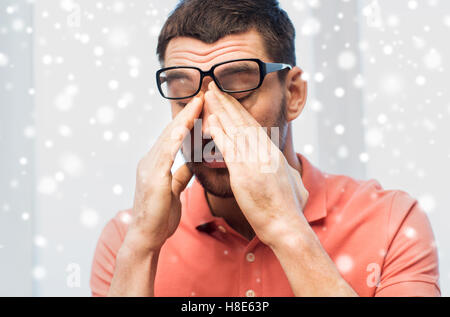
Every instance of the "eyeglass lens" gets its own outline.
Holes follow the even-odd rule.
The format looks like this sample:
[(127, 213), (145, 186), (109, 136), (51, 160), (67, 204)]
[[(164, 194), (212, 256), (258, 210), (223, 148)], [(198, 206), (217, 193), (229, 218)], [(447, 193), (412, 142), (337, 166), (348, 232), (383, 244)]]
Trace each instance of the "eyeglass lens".
[[(217, 66), (214, 70), (214, 76), (222, 89), (231, 93), (241, 92), (254, 89), (260, 84), (260, 71), (259, 64), (254, 61), (233, 61)], [(200, 87), (201, 74), (199, 70), (191, 68), (176, 68), (161, 72), (159, 76), (161, 89), (165, 97), (170, 98), (185, 98), (194, 95)]]

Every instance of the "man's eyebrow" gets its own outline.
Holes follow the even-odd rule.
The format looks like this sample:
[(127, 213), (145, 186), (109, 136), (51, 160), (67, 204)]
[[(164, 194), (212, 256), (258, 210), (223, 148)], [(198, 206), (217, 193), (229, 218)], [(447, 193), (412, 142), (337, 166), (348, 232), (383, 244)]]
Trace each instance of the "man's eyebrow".
[(187, 78), (191, 77), (185, 72), (187, 71), (177, 70), (169, 70), (165, 75), (166, 79), (169, 80), (174, 79)]
[(241, 72), (252, 70), (255, 70), (255, 68), (250, 66), (249, 64), (242, 64), (240, 65), (232, 65), (228, 67), (224, 67), (223, 69), (220, 69), (219, 74), (222, 75), (228, 75)]

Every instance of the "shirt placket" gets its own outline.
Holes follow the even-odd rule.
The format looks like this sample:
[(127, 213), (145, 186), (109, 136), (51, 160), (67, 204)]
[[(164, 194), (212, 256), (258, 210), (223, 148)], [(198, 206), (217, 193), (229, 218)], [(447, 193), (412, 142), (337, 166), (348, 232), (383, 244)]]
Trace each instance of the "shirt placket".
[(239, 269), (239, 297), (250, 297), (263, 296), (262, 291), (262, 276), (261, 272), (263, 260), (262, 255), (261, 248), (261, 244), (258, 239), (252, 239), (242, 250), (239, 261), (240, 268)]
[(238, 297), (250, 297), (263, 296), (262, 291), (262, 280), (263, 250), (264, 246), (257, 237), (251, 240), (250, 242), (228, 225), (225, 220), (221, 218), (213, 220), (213, 223), (206, 224), (204, 230), (216, 238), (225, 242), (230, 245), (230, 247), (237, 251), (238, 257), (239, 272), (236, 283), (238, 284)]

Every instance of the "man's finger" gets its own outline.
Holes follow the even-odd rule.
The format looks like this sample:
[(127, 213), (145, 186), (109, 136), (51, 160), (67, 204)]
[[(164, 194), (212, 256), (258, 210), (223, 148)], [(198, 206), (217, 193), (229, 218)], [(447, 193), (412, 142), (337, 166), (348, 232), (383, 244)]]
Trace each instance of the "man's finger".
[(217, 94), (216, 94), (211, 90), (210, 90), (206, 92), (205, 97), (205, 103), (211, 113), (215, 114), (221, 123), (226, 132), (228, 128), (229, 129), (234, 129), (237, 127), (236, 123), (232, 120), (225, 109), (227, 105), (222, 103), (218, 98)]
[(196, 119), (199, 117), (203, 107), (203, 95), (200, 94), (192, 100), (186, 106), (165, 129), (152, 150), (157, 160), (157, 165), (168, 173), (182, 144), (184, 139), (193, 127)]
[(211, 136), (214, 142), (218, 148), (228, 166), (236, 160), (237, 160), (236, 154), (237, 154), (233, 146), (233, 143), (224, 131), (221, 123), (215, 114), (211, 114), (208, 118), (208, 129)]
[(216, 93), (217, 97), (221, 102), (227, 104), (224, 108), (227, 113), (229, 114), (233, 121), (239, 125), (252, 126), (260, 126), (259, 124), (247, 110), (243, 106), (241, 103), (231, 96), (221, 91), (214, 82), (209, 83), (209, 88)]
[(176, 197), (179, 197), (181, 193), (186, 187), (193, 175), (189, 168), (188, 168), (186, 164), (183, 164), (174, 174), (172, 178), (172, 191)]
[(201, 91), (197, 96), (192, 99), (177, 115), (168, 126), (167, 126), (162, 135), (163, 137), (170, 138), (173, 130), (178, 128), (182, 128), (189, 131), (193, 128), (195, 121), (199, 116), (203, 108), (204, 98), (203, 94)]

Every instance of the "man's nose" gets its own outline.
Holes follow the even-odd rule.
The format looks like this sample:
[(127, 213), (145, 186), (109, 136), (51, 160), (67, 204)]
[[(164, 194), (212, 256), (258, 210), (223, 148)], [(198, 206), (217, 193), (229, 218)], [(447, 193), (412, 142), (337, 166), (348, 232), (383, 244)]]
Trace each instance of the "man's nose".
[(204, 93), (208, 90), (208, 86), (211, 81), (213, 81), (213, 79), (209, 76), (207, 76), (203, 78), (202, 86), (201, 87), (201, 91)]
[(207, 120), (210, 114), (211, 114), (206, 104), (205, 104), (201, 113), (200, 118), (202, 121), (202, 125), (201, 129), (203, 138), (210, 138), (210, 136), (207, 132), (206, 130), (207, 124)]
[[(206, 104), (206, 101), (205, 103), (200, 117), (202, 120), (202, 134), (204, 138), (207, 137), (207, 138), (211, 136), (210, 135), (205, 133), (207, 125), (207, 119), (211, 113), (210, 114), (209, 108)], [(211, 81), (213, 81), (213, 79), (211, 77), (207, 76), (208, 77), (204, 77), (201, 88), (201, 90), (204, 94), (208, 89), (208, 86)]]

